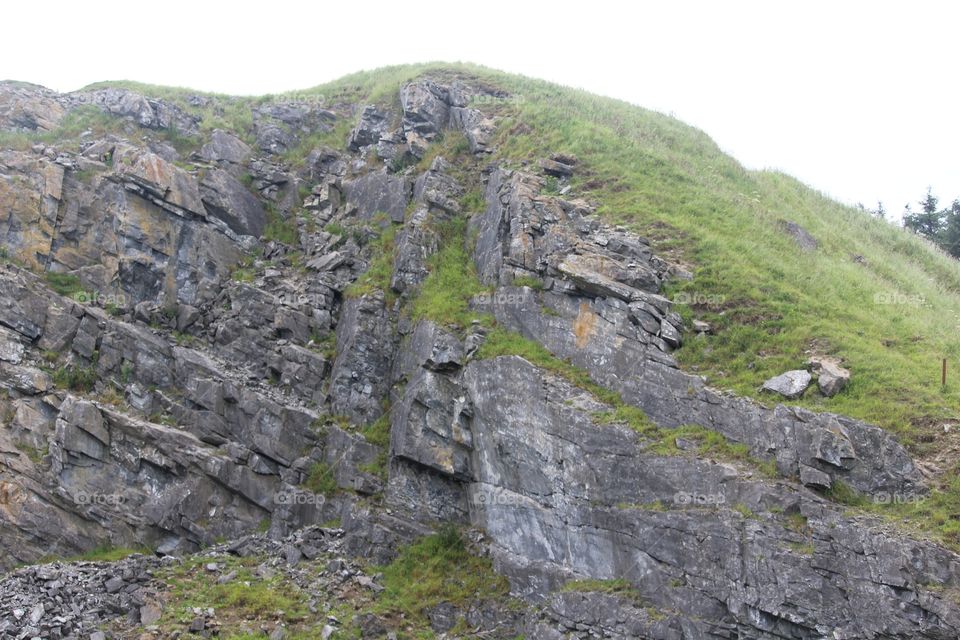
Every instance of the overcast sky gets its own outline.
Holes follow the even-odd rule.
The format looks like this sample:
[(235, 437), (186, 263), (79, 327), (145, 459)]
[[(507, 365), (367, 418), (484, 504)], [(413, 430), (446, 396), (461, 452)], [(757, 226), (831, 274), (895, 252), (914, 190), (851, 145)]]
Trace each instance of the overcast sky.
[(641, 2), (592, 0), (578, 3), (483, 0), (474, 2), (284, 2), (111, 2), (11, 3), (4, 7), (0, 38), (0, 78), (31, 81), (65, 92), (98, 80), (125, 79), (236, 94), (257, 94), (306, 88), (357, 70), (392, 64), (435, 60), (468, 61), (578, 87), (669, 113), (706, 131), (727, 151), (751, 168), (778, 168), (845, 202), (872, 206), (881, 199), (888, 210), (899, 215), (905, 202), (919, 200), (929, 185), (944, 202), (960, 196), (960, 119), (957, 115), (960, 10), (948, 2)]

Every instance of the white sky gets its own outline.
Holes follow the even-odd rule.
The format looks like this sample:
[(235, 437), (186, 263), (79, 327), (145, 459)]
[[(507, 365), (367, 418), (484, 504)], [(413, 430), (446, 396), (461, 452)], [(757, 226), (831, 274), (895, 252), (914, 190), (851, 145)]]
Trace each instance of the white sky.
[(0, 79), (28, 80), (65, 92), (98, 80), (125, 79), (236, 94), (257, 94), (307, 88), (356, 70), (409, 62), (463, 60), (563, 83), (670, 113), (706, 131), (727, 151), (751, 168), (778, 168), (847, 203), (883, 201), (889, 212), (899, 214), (906, 202), (917, 202), (931, 185), (944, 204), (960, 195), (960, 121), (957, 117), (960, 5), (950, 2), (774, 2), (641, 2), (593, 0), (575, 3), (510, 0), (387, 2), (181, 2), (8, 2), (0, 29)]

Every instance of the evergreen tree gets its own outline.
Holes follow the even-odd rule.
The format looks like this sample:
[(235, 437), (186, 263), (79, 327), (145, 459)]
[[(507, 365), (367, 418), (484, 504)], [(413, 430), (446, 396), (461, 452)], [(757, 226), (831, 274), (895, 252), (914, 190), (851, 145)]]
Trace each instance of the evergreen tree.
[(932, 194), (932, 190), (928, 189), (925, 199), (920, 202), (922, 209), (920, 213), (913, 214), (908, 204), (904, 213), (904, 226), (909, 229), (934, 241), (938, 240), (944, 228), (944, 212), (937, 209), (938, 199)]
[(960, 259), (960, 200), (954, 200), (951, 206), (942, 211), (945, 221), (940, 243), (942, 248), (951, 255)]

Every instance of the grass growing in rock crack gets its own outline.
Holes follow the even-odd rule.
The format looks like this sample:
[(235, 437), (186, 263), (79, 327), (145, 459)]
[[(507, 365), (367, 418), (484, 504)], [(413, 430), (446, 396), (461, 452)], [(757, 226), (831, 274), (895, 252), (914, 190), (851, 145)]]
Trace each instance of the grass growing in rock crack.
[(373, 474), (386, 481), (389, 458), (390, 430), (391, 426), (389, 409), (380, 418), (361, 429), (360, 432), (368, 442), (377, 446), (381, 449), (374, 461), (358, 466), (360, 471)]
[(414, 320), (429, 319), (441, 325), (455, 325), (462, 328), (468, 326), (473, 319), (481, 319), (481, 315), (469, 309), (470, 299), (486, 289), (478, 279), (471, 253), (466, 245), (466, 220), (459, 217), (438, 226), (438, 232), (441, 238), (441, 249), (427, 260), (431, 271), (422, 284), (417, 296), (410, 305), (411, 316)]
[(847, 507), (851, 514), (874, 515), (916, 533), (927, 535), (955, 551), (960, 553), (960, 465), (955, 465), (953, 472), (937, 482), (927, 494), (912, 494), (907, 496), (887, 495), (883, 500), (873, 500), (868, 496), (863, 495), (841, 481), (835, 481), (830, 489), (823, 492), (824, 496)]
[(56, 386), (74, 391), (83, 392), (89, 392), (93, 389), (97, 379), (97, 375), (94, 367), (82, 367), (75, 365), (66, 365), (55, 370), (52, 375), (53, 382)]
[(336, 468), (324, 462), (316, 462), (310, 467), (308, 475), (304, 482), (303, 486), (314, 493), (330, 497), (337, 490), (336, 473)]
[(496, 326), (488, 335), (476, 354), (477, 358), (484, 359), (508, 355), (517, 355), (545, 370), (562, 377), (572, 384), (589, 392), (599, 400), (618, 408), (625, 406), (618, 393), (605, 388), (594, 383), (587, 372), (555, 356), (540, 344), (511, 331)]
[(79, 277), (74, 274), (48, 271), (45, 275), (46, 282), (50, 288), (60, 295), (72, 297), (83, 291)]
[(370, 294), (377, 290), (382, 291), (388, 300), (392, 299), (390, 284), (393, 271), (396, 237), (399, 230), (398, 225), (388, 224), (368, 246), (372, 260), (366, 272), (345, 290), (344, 294), (348, 297), (359, 297)]
[(289, 246), (297, 246), (299, 239), (295, 217), (284, 217), (280, 214), (272, 209), (268, 209), (267, 214), (267, 222), (262, 234), (262, 239), (266, 241), (276, 241)]
[(437, 533), (403, 549), (393, 563), (381, 568), (384, 590), (374, 607), (375, 612), (385, 615), (401, 615), (418, 625), (426, 625), (425, 611), (443, 602), (448, 602), (459, 606), (476, 599), (507, 597), (509, 586), (505, 578), (495, 573), (490, 560), (471, 554), (461, 533), (453, 526), (447, 525)]
[(767, 477), (777, 477), (775, 461), (758, 459), (751, 455), (748, 447), (741, 443), (732, 442), (721, 434), (696, 425), (686, 425), (675, 428), (660, 428), (641, 409), (625, 403), (617, 392), (605, 388), (595, 383), (586, 371), (556, 357), (540, 344), (515, 333), (496, 327), (489, 335), (475, 356), (481, 359), (507, 355), (518, 355), (545, 370), (560, 376), (572, 384), (589, 392), (600, 401), (612, 406), (611, 410), (595, 414), (594, 419), (598, 424), (611, 423), (626, 424), (650, 442), (645, 450), (658, 455), (681, 455), (686, 454), (675, 444), (678, 438), (689, 440), (695, 448), (691, 453), (747, 463)]
[(567, 581), (561, 588), (561, 592), (572, 592), (601, 593), (615, 596), (629, 601), (636, 606), (645, 608), (649, 616), (656, 621), (662, 619), (666, 616), (650, 604), (643, 598), (639, 590), (626, 579), (619, 578), (617, 579), (584, 579)]
[(571, 580), (563, 584), (561, 591), (568, 592), (592, 592), (621, 595), (639, 599), (639, 592), (627, 579), (587, 579)]

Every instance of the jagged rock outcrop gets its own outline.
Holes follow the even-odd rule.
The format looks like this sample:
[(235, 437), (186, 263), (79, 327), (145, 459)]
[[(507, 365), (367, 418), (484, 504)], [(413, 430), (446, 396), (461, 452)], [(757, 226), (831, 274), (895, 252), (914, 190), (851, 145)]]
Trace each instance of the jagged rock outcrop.
[(56, 93), (35, 85), (25, 85), (18, 83), (1, 82), (0, 87), (0, 128), (7, 130), (49, 131), (55, 128), (66, 112)]
[[(239, 539), (231, 551), (259, 548), (279, 554), (294, 564), (331, 540), (335, 551), (387, 562), (397, 548), (439, 521), (484, 530), (482, 545), (527, 607), (497, 614), (498, 604), (479, 605), (466, 614), (447, 602), (426, 614), (438, 634), (457, 628), (458, 615), (490, 637), (810, 638), (954, 638), (960, 633), (960, 558), (939, 545), (911, 537), (875, 518), (852, 516), (824, 493), (839, 486), (871, 496), (924, 496), (928, 487), (907, 451), (881, 429), (847, 417), (781, 405), (771, 407), (710, 388), (703, 378), (680, 370), (672, 354), (684, 346), (684, 322), (661, 291), (677, 269), (634, 233), (604, 223), (586, 200), (544, 194), (544, 187), (561, 179), (567, 195), (586, 162), (558, 153), (536, 165), (549, 179), (503, 165), (495, 156), (496, 116), (476, 98), (508, 100), (506, 92), (464, 79), (419, 78), (401, 87), (397, 108), (362, 104), (328, 110), (310, 102), (257, 102), (248, 130), (200, 132), (207, 96), (171, 103), (113, 87), (64, 96), (26, 85), (0, 85), (0, 129), (51, 131), (65, 114), (86, 104), (123, 119), (123, 129), (96, 139), (0, 152), (0, 401), (0, 568), (108, 545), (143, 545), (167, 555), (195, 551), (221, 536)], [(62, 637), (142, 607), (140, 573), (160, 561), (137, 558), (115, 566), (125, 576), (122, 597), (100, 585), (102, 566), (21, 569), (0, 582), (0, 593), (22, 613), (0, 611), (0, 634), (60, 627)], [(448, 327), (409, 312), (438, 252), (450, 242), (464, 242), (485, 291)], [(481, 359), (493, 331), (518, 333), (569, 365), (542, 367), (513, 354)], [(700, 455), (698, 444), (669, 430), (695, 424), (749, 450), (748, 456)], [(451, 129), (464, 135), (471, 152), (412, 168)], [(302, 148), (344, 117), (356, 124), (341, 147)], [(583, 579), (626, 583), (631, 593), (563, 590), (565, 582)], [(48, 615), (49, 583), (59, 581), (72, 611), (61, 622)], [(637, 431), (617, 420), (619, 406), (639, 408), (655, 425)], [(574, 365), (624, 404), (559, 374)], [(343, 537), (305, 528), (335, 519), (343, 520)], [(470, 215), (477, 187), (483, 187), (486, 209)], [(241, 537), (262, 526), (273, 540)]]

